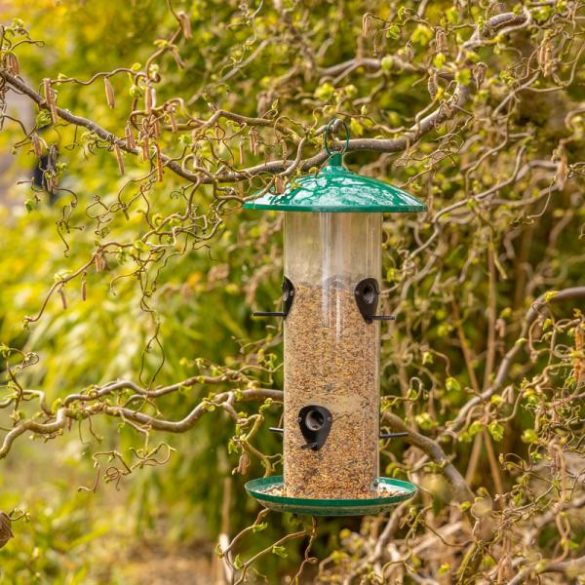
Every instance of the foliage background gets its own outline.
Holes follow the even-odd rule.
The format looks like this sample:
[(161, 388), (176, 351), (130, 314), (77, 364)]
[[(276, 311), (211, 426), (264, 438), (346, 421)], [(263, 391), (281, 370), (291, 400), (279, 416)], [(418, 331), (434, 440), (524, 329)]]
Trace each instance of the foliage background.
[[(287, 2), (140, 1), (126, 2), (3, 2), (3, 70), (14, 72), (14, 57), (27, 84), (45, 98), (48, 78), (58, 106), (96, 122), (122, 139), (128, 121), (146, 161), (64, 120), (52, 120), (49, 107), (17, 106), (9, 90), (0, 147), (12, 161), (4, 173), (0, 236), (0, 338), (5, 372), (3, 429), (38, 416), (37, 394), (16, 404), (13, 374), (23, 388), (42, 389), (52, 410), (68, 396), (126, 378), (149, 388), (193, 380), (144, 408), (153, 416), (175, 421), (219, 391), (282, 387), (279, 327), (251, 319), (251, 309), (268, 308), (278, 299), (282, 264), (278, 217), (240, 212), (240, 200), (274, 181), (278, 189), (288, 177), (254, 173), (237, 181), (225, 180), (230, 171), (271, 161), (312, 157), (321, 151), (320, 128), (333, 114), (346, 119), (357, 142), (346, 160), (353, 169), (403, 185), (426, 201), (431, 211), (424, 217), (385, 218), (386, 307), (402, 316), (383, 336), (384, 423), (400, 428), (390, 411), (406, 421), (410, 438), (383, 445), (382, 466), (386, 474), (411, 478), (422, 488), (420, 496), (388, 518), (318, 522), (311, 553), (320, 561), (303, 566), (306, 582), (508, 582), (542, 573), (543, 583), (576, 578), (583, 561), (583, 270), (585, 266), (583, 184), (583, 5), (579, 2)], [(253, 522), (259, 509), (243, 492), (244, 481), (279, 463), (279, 443), (267, 430), (281, 415), (278, 402), (264, 404), (236, 404), (244, 431), (238, 431), (225, 408), (214, 406), (183, 434), (142, 433), (131, 422), (98, 415), (72, 422), (48, 442), (25, 433), (2, 461), (0, 510), (26, 510), (27, 517), (12, 524), (16, 537), (0, 552), (1, 578), (8, 583), (145, 583), (166, 571), (160, 559), (168, 559), (179, 582), (181, 563), (197, 560), (202, 583), (223, 580), (223, 561), (211, 559), (221, 531), (231, 538)], [(312, 531), (310, 522), (273, 514), (239, 542), (232, 568), (267, 547), (246, 577), (254, 583), (256, 570), (275, 583), (296, 574)], [(39, 154), (55, 156), (44, 189), (29, 184)], [(396, 148), (383, 141), (398, 140), (436, 111), (438, 121)], [(191, 178), (175, 173), (156, 153), (178, 159)], [(273, 548), (271, 544), (299, 529), (306, 535)], [(484, 41), (469, 44), (478, 30)], [(212, 176), (216, 185), (196, 184)]]

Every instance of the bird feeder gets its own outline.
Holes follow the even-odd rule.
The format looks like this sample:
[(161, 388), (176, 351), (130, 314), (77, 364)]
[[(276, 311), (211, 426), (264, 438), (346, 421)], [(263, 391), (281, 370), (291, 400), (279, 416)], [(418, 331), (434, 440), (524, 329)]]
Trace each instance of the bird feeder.
[(295, 179), (283, 194), (268, 193), (245, 203), (244, 209), (284, 211), (284, 271), (282, 311), (256, 314), (284, 319), (284, 404), (283, 429), (271, 429), (283, 433), (284, 475), (253, 480), (246, 484), (247, 491), (267, 508), (316, 515), (362, 515), (380, 512), (412, 496), (417, 489), (408, 482), (380, 477), (379, 469), (380, 411), (379, 365), (380, 323), (395, 317), (380, 314), (379, 303), (381, 275), (382, 213), (422, 212), (426, 209), (423, 203), (397, 187), (351, 172), (343, 166), (342, 158), (349, 142), (347, 125), (344, 151), (331, 152), (326, 143), (330, 124), (325, 131), (325, 148), (330, 156), (326, 165), (316, 174)]

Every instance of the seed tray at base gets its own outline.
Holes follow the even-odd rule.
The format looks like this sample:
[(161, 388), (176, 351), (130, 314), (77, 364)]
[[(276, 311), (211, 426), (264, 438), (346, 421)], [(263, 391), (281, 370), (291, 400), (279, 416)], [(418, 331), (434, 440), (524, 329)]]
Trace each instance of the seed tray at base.
[(291, 497), (269, 493), (284, 488), (283, 476), (272, 476), (248, 481), (245, 486), (246, 491), (262, 505), (275, 511), (317, 516), (353, 516), (374, 515), (388, 510), (398, 504), (413, 497), (417, 490), (416, 486), (410, 482), (383, 477), (378, 477), (378, 484), (380, 488), (388, 490), (392, 493), (369, 498), (351, 499), (319, 499)]

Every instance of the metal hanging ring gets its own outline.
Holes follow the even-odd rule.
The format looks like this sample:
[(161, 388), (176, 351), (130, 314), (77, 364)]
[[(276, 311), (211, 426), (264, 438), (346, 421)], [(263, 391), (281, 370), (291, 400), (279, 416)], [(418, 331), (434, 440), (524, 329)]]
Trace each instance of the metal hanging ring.
[[(350, 136), (349, 128), (346, 122), (337, 118), (333, 118), (333, 119), (329, 121), (325, 128), (324, 133), (324, 147), (326, 152), (330, 156), (337, 152), (344, 153), (348, 150), (349, 146)], [(340, 123), (343, 127), (345, 131), (345, 144), (340, 151), (333, 151), (329, 148), (328, 141), (333, 127), (335, 123)]]

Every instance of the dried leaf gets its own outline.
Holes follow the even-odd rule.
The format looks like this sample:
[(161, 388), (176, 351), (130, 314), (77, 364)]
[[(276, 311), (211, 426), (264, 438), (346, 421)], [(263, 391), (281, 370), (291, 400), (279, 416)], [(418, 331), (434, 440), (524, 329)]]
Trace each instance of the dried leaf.
[(0, 512), (0, 549), (2, 549), (14, 535), (11, 529), (11, 520), (9, 516), (3, 512)]
[(142, 160), (146, 161), (149, 157), (149, 141), (148, 136), (144, 136), (142, 140), (141, 146), (142, 150)]
[(131, 128), (129, 124), (127, 124), (125, 128), (125, 137), (127, 145), (129, 148), (134, 149), (136, 148), (136, 142), (134, 138), (134, 135)]
[(153, 87), (148, 86), (145, 91), (145, 109), (148, 114), (151, 114), (154, 107), (155, 107), (156, 97), (155, 91)]
[(46, 104), (49, 109), (51, 116), (52, 121), (55, 125), (58, 120), (57, 109), (56, 111), (55, 93), (51, 86), (51, 80), (46, 77), (43, 81), (44, 91)]
[(553, 61), (553, 53), (551, 39), (547, 34), (544, 39), (539, 48), (537, 55), (537, 60), (540, 67), (545, 77), (548, 77), (552, 71)]
[(62, 305), (63, 310), (66, 310), (68, 306), (66, 296), (64, 292), (62, 285), (58, 290), (58, 293), (61, 299)]
[(8, 72), (14, 75), (20, 75), (20, 70), (19, 61), (14, 53), (9, 52), (5, 54), (4, 61), (4, 66)]
[(31, 142), (33, 150), (34, 153), (37, 158), (41, 157), (43, 153), (43, 149), (41, 140), (36, 132), (31, 133)]
[(178, 128), (175, 116), (174, 115), (174, 109), (171, 108), (168, 112), (169, 118), (170, 123), (172, 132), (177, 132)]
[(276, 192), (281, 195), (284, 191), (284, 179), (280, 176), (276, 176), (275, 179), (275, 186)]
[(114, 152), (115, 154), (119, 169), (121, 175), (125, 175), (125, 170), (122, 152), (118, 144), (116, 142), (113, 147)]
[(249, 456), (247, 452), (245, 452), (240, 456), (238, 466), (236, 470), (240, 475), (246, 475), (250, 466), (251, 461)]
[(435, 32), (435, 49), (437, 53), (446, 53), (448, 50), (448, 46), (447, 37), (445, 31), (442, 27), (436, 27)]
[(245, 159), (244, 150), (244, 144), (242, 139), (239, 144), (239, 157), (240, 163), (243, 167), (244, 163), (244, 157)]
[(104, 83), (106, 99), (109, 108), (114, 109), (115, 107), (115, 96), (113, 87), (108, 77), (104, 77)]
[(436, 70), (432, 70), (429, 76), (428, 83), (428, 89), (431, 99), (435, 99), (438, 91), (438, 82), (437, 78), (438, 78)]
[(477, 87), (479, 88), (483, 85), (487, 68), (487, 64), (480, 62), (473, 67), (472, 71), (472, 75)]
[(583, 325), (575, 328), (575, 349), (573, 363), (574, 378), (579, 385), (581, 382), (582, 378), (585, 378), (585, 329), (583, 329)]
[(563, 149), (559, 158), (557, 171), (556, 175), (556, 179), (557, 185), (560, 191), (563, 190), (569, 174), (569, 169), (567, 155), (565, 150)]
[(180, 11), (177, 15), (184, 37), (188, 39), (192, 38), (192, 32), (190, 19), (188, 15), (184, 12)]
[(157, 177), (157, 181), (162, 182), (163, 180), (163, 162), (162, 164), (160, 149), (158, 145), (155, 146), (156, 154), (156, 163)]
[(106, 260), (104, 255), (101, 251), (97, 253), (96, 254), (94, 259), (95, 269), (97, 273), (101, 272), (107, 267)]
[(368, 36), (370, 30), (369, 21), (369, 13), (367, 13), (363, 15), (362, 20), (362, 35), (364, 38)]

